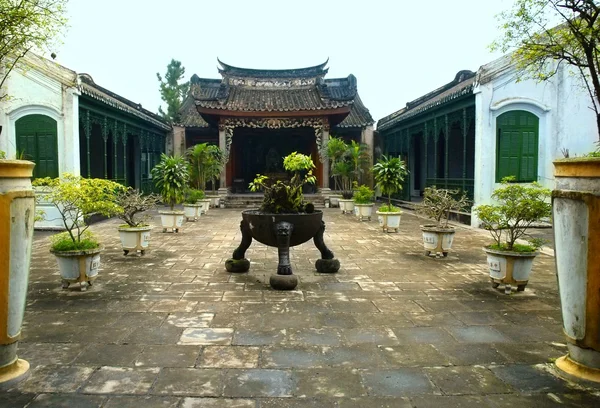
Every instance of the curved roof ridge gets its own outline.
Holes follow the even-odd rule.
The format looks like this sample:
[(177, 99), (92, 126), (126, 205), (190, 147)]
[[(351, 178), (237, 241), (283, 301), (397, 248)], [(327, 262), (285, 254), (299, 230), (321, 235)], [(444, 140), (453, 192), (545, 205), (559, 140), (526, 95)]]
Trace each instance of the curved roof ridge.
[(308, 77), (323, 76), (328, 72), (328, 68), (324, 68), (329, 63), (329, 58), (324, 62), (320, 64), (303, 68), (281, 69), (263, 69), (243, 68), (230, 65), (223, 62), (218, 58), (217, 59), (218, 63), (222, 66), (218, 69), (220, 74), (227, 76), (252, 77), (263, 78), (297, 78)]

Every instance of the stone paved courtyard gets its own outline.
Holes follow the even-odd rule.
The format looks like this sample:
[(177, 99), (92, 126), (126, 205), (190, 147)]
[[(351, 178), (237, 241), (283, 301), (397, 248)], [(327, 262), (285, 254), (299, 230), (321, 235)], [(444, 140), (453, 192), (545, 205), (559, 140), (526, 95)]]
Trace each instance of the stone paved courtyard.
[(566, 352), (561, 325), (553, 258), (544, 254), (537, 258), (527, 291), (507, 296), (491, 287), (481, 246), (489, 240), (486, 234), (463, 227), (456, 233), (455, 250), (447, 259), (424, 258), (419, 225), (423, 220), (405, 212), (399, 234), (382, 234), (375, 221), (361, 222), (334, 209), (325, 209), (326, 242), (343, 265), (338, 275), (315, 274), (314, 263), (319, 253), (311, 242), (292, 249), (293, 271), (301, 277), (297, 291), (277, 293), (268, 287), (268, 278), (276, 270), (277, 250), (254, 242), (246, 254), (252, 263), (249, 274), (228, 274), (222, 266), (241, 240), (239, 210), (214, 209), (195, 223), (186, 223), (181, 234), (164, 234), (154, 227), (151, 250), (143, 257), (121, 254), (115, 219), (92, 225), (106, 246), (101, 274), (89, 291), (61, 290), (56, 262), (49, 252), (48, 233), (36, 233), (26, 314), (19, 354), (33, 365), (30, 378), (15, 389), (0, 395), (0, 407), (135, 407), (290, 408), (419, 407), (600, 407), (599, 390), (587, 390), (554, 377), (551, 362)]

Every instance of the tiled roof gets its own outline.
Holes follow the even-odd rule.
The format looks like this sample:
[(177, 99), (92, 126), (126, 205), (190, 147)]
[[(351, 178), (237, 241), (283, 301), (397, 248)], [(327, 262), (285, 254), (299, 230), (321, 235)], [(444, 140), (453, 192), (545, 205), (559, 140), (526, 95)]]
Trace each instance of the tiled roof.
[(361, 100), (358, 94), (357, 94), (354, 100), (354, 104), (351, 106), (351, 110), (349, 114), (337, 127), (342, 128), (361, 128), (375, 123), (368, 109), (364, 105)]
[(114, 108), (128, 113), (167, 131), (171, 130), (170, 124), (156, 114), (143, 108), (140, 104), (137, 104), (100, 86), (95, 83), (90, 75), (86, 74), (79, 74), (79, 87), (82, 93), (88, 96)]
[(251, 69), (235, 67), (224, 63), (218, 59), (219, 64), (223, 67), (219, 71), (223, 76), (257, 78), (305, 78), (323, 76), (329, 71), (325, 67), (328, 62), (328, 60), (321, 64), (314, 66), (305, 68), (273, 70), (261, 69)]
[(190, 93), (183, 102), (180, 110), (179, 111), (181, 120), (176, 124), (185, 127), (195, 127), (206, 128), (210, 126), (202, 117), (198, 112), (196, 106), (195, 99)]
[(453, 81), (413, 101), (407, 103), (405, 107), (381, 119), (377, 123), (377, 130), (383, 130), (387, 129), (398, 123), (418, 115), (431, 109), (439, 107), (460, 97), (465, 95), (472, 94), (475, 77), (475, 73), (468, 71), (460, 71)]

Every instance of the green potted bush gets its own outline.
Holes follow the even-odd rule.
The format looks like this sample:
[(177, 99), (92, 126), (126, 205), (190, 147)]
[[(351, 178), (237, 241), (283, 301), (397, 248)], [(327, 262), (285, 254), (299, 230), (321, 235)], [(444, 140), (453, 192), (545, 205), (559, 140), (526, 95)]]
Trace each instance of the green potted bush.
[(417, 212), (436, 222), (433, 224), (428, 224), (421, 226), (425, 251), (425, 255), (428, 256), (433, 253), (437, 257), (443, 256), (446, 257), (451, 249), (455, 233), (455, 229), (448, 223), (451, 212), (460, 211), (464, 209), (468, 206), (468, 200), (466, 194), (457, 190), (439, 189), (434, 186), (425, 188), (422, 203), (416, 206)]
[(34, 180), (34, 184), (49, 186), (51, 190), (45, 197), (46, 201), (52, 203), (56, 208), (66, 231), (52, 236), (50, 252), (54, 254), (57, 260), (62, 279), (64, 289), (68, 288), (71, 283), (79, 283), (82, 291), (86, 289), (97, 276), (100, 265), (100, 254), (103, 248), (96, 236), (88, 230), (90, 217), (97, 215), (112, 217), (122, 212), (122, 208), (117, 203), (117, 194), (124, 189), (122, 185), (109, 180), (89, 178), (84, 178), (66, 173), (59, 177), (52, 179), (47, 178)]
[(169, 206), (171, 210), (159, 211), (159, 212), (164, 233), (170, 228), (173, 232), (178, 232), (183, 225), (185, 213), (183, 211), (175, 210), (175, 205), (183, 203), (189, 180), (189, 174), (188, 165), (183, 157), (179, 156), (169, 156), (163, 153), (161, 156), (161, 160), (151, 171), (155, 185), (160, 191), (163, 203)]
[(127, 224), (118, 226), (118, 229), (124, 255), (127, 255), (131, 251), (139, 252), (144, 255), (149, 246), (150, 238), (150, 233), (152, 226), (148, 224), (148, 220), (152, 217), (148, 214), (141, 215), (141, 214), (155, 207), (159, 201), (159, 197), (153, 194), (144, 195), (139, 191), (128, 187), (127, 189), (118, 193), (116, 197), (116, 203), (122, 210), (116, 215)]
[(374, 203), (374, 191), (369, 187), (365, 185), (360, 185), (354, 192), (353, 199), (354, 203), (355, 213), (359, 220), (362, 221), (366, 219), (371, 220), (373, 207)]
[(398, 233), (402, 211), (397, 207), (393, 206), (391, 202), (391, 195), (401, 191), (403, 182), (408, 173), (405, 162), (398, 158), (383, 155), (373, 167), (373, 174), (376, 185), (380, 188), (382, 193), (387, 195), (387, 204), (380, 207), (377, 212), (379, 224), (384, 232), (389, 232), (393, 230)]
[(186, 190), (183, 206), (185, 215), (186, 221), (190, 221), (191, 218), (195, 222), (201, 215), (204, 204), (200, 201), (204, 199), (205, 195), (204, 191), (196, 189), (191, 188)]
[(489, 272), (493, 287), (498, 287), (500, 283), (505, 285), (505, 293), (510, 294), (512, 285), (516, 285), (518, 291), (523, 291), (528, 283), (534, 258), (539, 254), (538, 250), (544, 242), (538, 239), (530, 239), (528, 245), (516, 241), (527, 236), (527, 229), (535, 223), (551, 217), (550, 190), (542, 187), (539, 183), (523, 184), (513, 183), (514, 177), (507, 177), (502, 180), (502, 187), (498, 188), (493, 192), (491, 198), (497, 203), (477, 206), (475, 211), (484, 228), (490, 232), (495, 242), (483, 248), (487, 255)]
[(333, 183), (333, 190), (328, 197), (330, 203), (330, 207), (339, 207), (340, 205), (339, 201), (342, 197), (341, 193), (342, 189), (341, 178), (341, 173), (336, 171), (337, 163), (341, 161), (348, 148), (348, 146), (343, 139), (331, 136), (327, 142), (324, 152), (329, 161)]
[(360, 179), (363, 172), (363, 167), (369, 160), (369, 155), (366, 145), (351, 141), (349, 145), (340, 139), (335, 141), (333, 148), (336, 159), (332, 164), (332, 175), (341, 189), (342, 198), (338, 200), (342, 213), (354, 213), (354, 202), (353, 198), (354, 194), (353, 188)]
[(217, 180), (218, 180), (224, 165), (224, 153), (218, 146), (205, 143), (201, 143), (193, 146), (188, 149), (186, 153), (187, 158), (190, 164), (190, 176), (192, 184), (196, 189), (206, 191), (206, 185), (209, 180), (212, 185), (212, 194), (205, 196), (213, 207), (219, 207), (220, 198), (215, 189)]

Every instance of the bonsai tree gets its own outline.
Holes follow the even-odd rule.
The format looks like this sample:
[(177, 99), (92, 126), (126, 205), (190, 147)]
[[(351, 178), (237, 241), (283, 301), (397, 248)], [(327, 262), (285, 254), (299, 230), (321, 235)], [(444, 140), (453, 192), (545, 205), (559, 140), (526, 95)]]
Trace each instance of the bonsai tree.
[(422, 202), (417, 207), (417, 212), (433, 220), (435, 220), (438, 228), (449, 228), (448, 223), (450, 212), (455, 211), (460, 211), (467, 207), (469, 202), (465, 193), (458, 190), (438, 189), (434, 186), (425, 188)]
[(387, 212), (398, 211), (398, 209), (391, 204), (391, 195), (396, 193), (402, 191), (402, 184), (408, 172), (405, 162), (399, 158), (382, 155), (382, 156), (374, 166), (373, 169), (373, 173), (376, 185), (380, 188), (383, 194), (387, 194), (388, 200), (388, 204), (379, 209), (380, 212)]
[(498, 203), (478, 206), (475, 210), (485, 229), (489, 231), (495, 242), (486, 248), (494, 250), (524, 252), (533, 252), (544, 243), (538, 239), (530, 239), (530, 245), (520, 245), (515, 242), (526, 235), (526, 230), (534, 223), (551, 216), (550, 190), (542, 187), (539, 183), (535, 182), (527, 185), (512, 183), (514, 176), (502, 179), (502, 187), (495, 190), (491, 197)]
[(140, 216), (139, 214), (155, 207), (159, 201), (159, 197), (153, 194), (144, 195), (139, 191), (132, 188), (127, 188), (127, 189), (118, 193), (115, 201), (118, 206), (121, 207), (121, 211), (116, 215), (130, 227), (135, 227), (146, 226), (147, 222), (150, 217), (149, 215)]
[(365, 185), (361, 185), (361, 186), (357, 188), (353, 195), (353, 199), (356, 204), (369, 204), (373, 203), (374, 191), (369, 187)]
[(66, 231), (65, 233), (57, 234), (52, 241), (52, 249), (56, 251), (84, 250), (97, 248), (101, 245), (89, 231), (88, 219), (93, 215), (99, 215), (110, 217), (121, 213), (122, 209), (117, 202), (117, 195), (125, 189), (121, 184), (109, 180), (90, 178), (84, 178), (70, 174), (64, 174), (59, 178), (43, 178), (34, 180), (32, 184), (37, 185), (49, 186), (51, 189), (45, 199), (57, 208)]
[(314, 205), (304, 202), (304, 198), (302, 190), (303, 185), (309, 183), (314, 184), (316, 179), (312, 172), (315, 166), (310, 156), (294, 152), (284, 158), (284, 170), (294, 173), (289, 183), (279, 180), (273, 184), (269, 183), (269, 177), (258, 174), (254, 180), (249, 185), (251, 191), (257, 191), (262, 188), (264, 192), (264, 198), (260, 210), (269, 213), (287, 213), (314, 212)]
[(185, 192), (189, 181), (189, 175), (188, 166), (184, 158), (180, 156), (167, 156), (164, 152), (161, 156), (161, 161), (151, 171), (155, 185), (159, 189), (164, 204), (170, 206), (172, 212), (175, 205), (179, 204), (183, 201)]
[(197, 202), (205, 197), (205, 195), (204, 191), (195, 189), (187, 189), (185, 193), (185, 197), (184, 202), (186, 204), (196, 204)]

